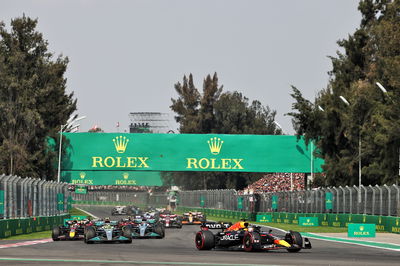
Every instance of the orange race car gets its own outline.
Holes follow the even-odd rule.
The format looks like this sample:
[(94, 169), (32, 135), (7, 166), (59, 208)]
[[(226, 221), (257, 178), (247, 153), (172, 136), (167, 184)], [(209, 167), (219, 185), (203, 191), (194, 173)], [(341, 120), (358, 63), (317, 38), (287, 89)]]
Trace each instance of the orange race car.
[(184, 213), (182, 217), (182, 224), (190, 225), (197, 224), (201, 224), (205, 222), (206, 222), (206, 216), (201, 212), (186, 212), (188, 213)]

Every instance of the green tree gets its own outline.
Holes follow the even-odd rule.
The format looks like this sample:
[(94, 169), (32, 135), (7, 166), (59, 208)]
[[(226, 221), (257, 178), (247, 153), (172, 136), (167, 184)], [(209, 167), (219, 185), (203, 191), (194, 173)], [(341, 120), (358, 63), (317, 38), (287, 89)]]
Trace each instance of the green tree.
[(68, 62), (68, 58), (60, 56), (54, 59), (54, 55), (47, 50), (48, 43), (43, 38), (42, 34), (36, 31), (37, 21), (25, 16), (11, 20), (11, 30), (7, 31), (4, 23), (0, 21), (0, 114), (0, 172), (23, 176), (38, 177), (54, 179), (56, 171), (55, 152), (48, 148), (48, 137), (56, 137), (59, 126), (65, 123), (69, 117), (76, 109), (76, 102), (73, 98), (73, 94), (66, 94), (66, 80), (64, 76)]
[[(219, 85), (217, 74), (215, 72), (213, 76), (209, 75), (203, 80), (203, 90), (201, 94), (193, 83), (193, 76), (190, 74), (188, 79), (185, 75), (182, 83), (175, 84), (175, 89), (178, 95), (178, 99), (172, 99), (171, 109), (177, 114), (175, 117), (180, 126), (180, 133), (192, 133), (205, 134), (209, 133), (222, 134), (282, 134), (281, 130), (274, 123), (276, 112), (269, 109), (269, 107), (265, 107), (258, 101), (251, 101), (238, 92), (223, 92), (223, 86)], [(187, 189), (216, 189), (233, 188), (240, 189), (245, 187), (249, 183), (260, 178), (260, 174), (249, 173), (201, 172), (187, 172), (165, 175), (164, 179), (167, 183), (182, 186)]]
[[(394, 183), (398, 179), (400, 136), (400, 93), (398, 89), (400, 85), (400, 1), (364, 0), (359, 3), (359, 9), (362, 15), (360, 26), (355, 32), (346, 39), (338, 42), (339, 46), (344, 49), (344, 53), (338, 52), (337, 57), (331, 57), (333, 69), (329, 74), (331, 78), (327, 88), (320, 92), (313, 103), (303, 98), (299, 90), (294, 87), (292, 96), (295, 100), (292, 109), (296, 111), (288, 114), (293, 117), (293, 122), (298, 135), (304, 135), (307, 140), (314, 140), (317, 144), (319, 151), (316, 155), (322, 157), (325, 161), (324, 169), (326, 174), (325, 185), (358, 185), (358, 172), (359, 150), (361, 146), (362, 178), (363, 185), (388, 184)], [(377, 88), (376, 81), (384, 84), (388, 92), (384, 93)], [(348, 100), (349, 105), (342, 102), (339, 96), (343, 96)], [(322, 107), (324, 111), (320, 110), (318, 106)]]

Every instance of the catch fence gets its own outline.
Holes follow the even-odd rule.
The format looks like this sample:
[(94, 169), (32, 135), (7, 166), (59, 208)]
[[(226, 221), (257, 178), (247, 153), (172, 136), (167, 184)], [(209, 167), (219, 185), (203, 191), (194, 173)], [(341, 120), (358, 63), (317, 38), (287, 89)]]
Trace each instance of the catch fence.
[(28, 178), (23, 178), (16, 176), (0, 175), (0, 219), (6, 219), (23, 218), (35, 216), (53, 216), (65, 214), (68, 209), (68, 203), (69, 195), (67, 183), (60, 183), (38, 179)]
[(199, 207), (237, 211), (256, 212), (280, 212), (303, 213), (323, 213), (352, 214), (363, 214), (387, 216), (400, 216), (400, 187), (396, 185), (389, 186), (385, 185), (381, 186), (371, 186), (335, 187), (298, 191), (273, 192), (258, 194), (243, 194), (234, 190), (209, 190), (181, 191), (179, 194), (179, 205), (187, 207)]

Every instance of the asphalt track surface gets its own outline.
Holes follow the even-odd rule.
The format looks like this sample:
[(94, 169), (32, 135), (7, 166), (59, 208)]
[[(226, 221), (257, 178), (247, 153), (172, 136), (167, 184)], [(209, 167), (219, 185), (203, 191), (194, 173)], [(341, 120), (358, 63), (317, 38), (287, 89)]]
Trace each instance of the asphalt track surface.
[[(166, 229), (166, 237), (162, 239), (134, 239), (132, 244), (107, 243), (91, 244), (86, 244), (82, 241), (59, 241), (27, 246), (0, 249), (0, 265), (122, 265), (216, 265), (220, 266), (235, 265), (353, 265), (400, 265), (400, 252), (326, 241), (312, 240), (313, 250), (303, 250), (298, 253), (289, 253), (283, 250), (264, 252), (252, 252), (219, 250), (199, 251), (195, 248), (194, 237), (200, 226), (191, 226), (187, 225), (180, 229)], [(88, 211), (99, 217), (110, 217), (111, 207), (83, 207)], [(1, 240), (0, 244), (7, 244), (7, 240)]]

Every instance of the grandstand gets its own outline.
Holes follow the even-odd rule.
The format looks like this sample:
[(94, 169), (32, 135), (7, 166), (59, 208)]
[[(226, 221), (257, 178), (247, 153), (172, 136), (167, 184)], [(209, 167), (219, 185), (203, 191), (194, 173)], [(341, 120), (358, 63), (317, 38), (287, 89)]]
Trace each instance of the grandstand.
[(268, 173), (258, 180), (252, 184), (246, 187), (243, 191), (244, 194), (261, 193), (267, 192), (290, 191), (295, 191), (304, 190), (306, 186), (306, 173)]

